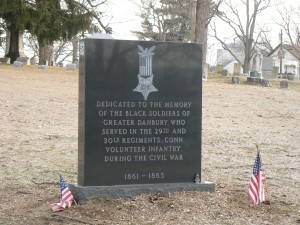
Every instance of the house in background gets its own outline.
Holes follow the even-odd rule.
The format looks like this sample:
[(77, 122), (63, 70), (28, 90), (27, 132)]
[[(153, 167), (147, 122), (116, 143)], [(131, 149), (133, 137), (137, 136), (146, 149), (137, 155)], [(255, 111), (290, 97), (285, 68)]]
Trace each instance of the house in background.
[[(233, 73), (238, 71), (236, 71), (234, 71), (234, 65), (239, 63), (229, 52), (223, 49), (218, 49), (217, 52), (217, 66), (221, 66), (223, 68), (221, 69), (227, 70), (229, 74), (235, 74)], [(241, 46), (235, 43), (232, 43), (228, 45), (228, 46), (233, 53), (237, 56), (239, 60), (243, 61), (244, 56), (243, 55), (243, 51), (241, 51)], [(243, 73), (242, 72), (242, 68), (240, 65), (240, 69), (239, 74)]]
[(291, 74), (295, 76), (295, 78), (300, 78), (300, 45), (295, 45), (283, 44), (281, 50), (281, 45), (279, 45), (268, 55), (273, 58), (274, 67), (275, 66), (280, 68), (280, 56), (282, 56), (282, 73), (285, 74)]
[[(295, 78), (300, 78), (300, 44), (296, 45), (283, 44), (281, 50), (281, 45), (279, 45), (270, 53), (269, 53), (268, 57), (261, 57), (261, 62), (268, 60), (267, 67), (268, 65), (268, 71), (262, 71), (265, 77), (273, 78), (277, 78), (278, 73), (280, 73), (280, 56), (282, 56), (282, 66), (281, 68), (282, 74), (294, 75)], [(234, 74), (234, 67), (238, 62), (229, 52), (223, 49), (217, 49), (217, 64), (218, 68), (221, 68), (228, 71), (229, 74)], [(243, 51), (240, 43), (231, 43), (227, 45), (227, 46), (238, 58), (242, 63), (244, 58)], [(261, 71), (261, 70), (265, 69), (266, 65), (256, 62), (255, 57), (251, 60), (251, 67), (250, 65), (251, 70)], [(259, 63), (261, 65), (255, 65)], [(277, 72), (275, 72), (275, 68)]]

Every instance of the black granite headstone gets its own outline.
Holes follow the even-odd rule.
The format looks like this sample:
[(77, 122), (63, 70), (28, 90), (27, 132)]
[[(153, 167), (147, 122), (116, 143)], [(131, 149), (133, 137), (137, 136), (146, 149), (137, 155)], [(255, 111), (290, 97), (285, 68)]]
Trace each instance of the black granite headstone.
[(137, 184), (176, 183), (194, 182), (195, 174), (199, 173), (201, 180), (201, 151), (202, 85), (202, 45), (191, 43), (155, 42), (93, 39), (84, 39), (80, 45), (79, 112), (79, 148), (78, 181), (81, 186), (103, 186)]

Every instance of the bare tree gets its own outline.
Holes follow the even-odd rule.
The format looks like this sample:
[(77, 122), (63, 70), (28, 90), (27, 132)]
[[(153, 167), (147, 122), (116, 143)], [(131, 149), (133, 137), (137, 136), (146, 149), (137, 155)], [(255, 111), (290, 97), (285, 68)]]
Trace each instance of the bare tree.
[[(300, 45), (300, 29), (299, 31), (300, 23), (300, 8), (291, 7), (287, 7), (282, 1), (278, 6), (276, 14), (272, 19), (273, 23), (272, 24), (279, 28), (278, 31), (281, 29), (285, 38), (283, 39), (283, 43), (293, 45)], [(272, 36), (272, 30), (270, 29), (261, 28), (262, 31), (257, 45), (257, 48), (259, 52), (266, 56), (267, 55), (274, 50), (280, 41), (276, 37), (274, 41), (274, 33)], [(281, 39), (281, 34), (279, 34), (279, 39)]]
[[(54, 65), (58, 65), (64, 62), (64, 61), (68, 61), (73, 52), (69, 41), (57, 41), (53, 43), (53, 56), (51, 56), (53, 59), (53, 63)], [(40, 51), (37, 39), (36, 37), (29, 34), (25, 35), (24, 36), (24, 42), (26, 47), (30, 49), (31, 56), (30, 57), (31, 64), (37, 64), (39, 61), (39, 53)]]
[(235, 37), (243, 43), (244, 49), (244, 57), (245, 58), (241, 59), (232, 51), (221, 37), (219, 37), (215, 26), (212, 28), (214, 32), (214, 37), (222, 44), (223, 48), (229, 52), (243, 67), (243, 72), (248, 74), (250, 67), (250, 63), (255, 51), (261, 32), (256, 30), (257, 20), (257, 16), (265, 10), (271, 6), (271, 0), (242, 0), (236, 1), (228, 0), (224, 0), (224, 4), (226, 7), (227, 11), (219, 15), (219, 18), (227, 24), (232, 32), (233, 32)]
[[(94, 32), (99, 32), (103, 31), (106, 33), (111, 33), (112, 31), (111, 27), (109, 27), (109, 23), (105, 25), (102, 21), (102, 18), (104, 15), (102, 8), (107, 2), (107, 0), (80, 0), (79, 2), (82, 7), (83, 8), (87, 11), (92, 12), (93, 17), (93, 21), (91, 25), (91, 27), (89, 31)], [(73, 47), (72, 58), (72, 63), (76, 63), (78, 60), (79, 46), (79, 42), (80, 36), (85, 36), (82, 34), (78, 34), (80, 35), (74, 35), (72, 38), (71, 42)]]
[(299, 8), (295, 8), (291, 7), (290, 8), (284, 7), (280, 7), (282, 8), (278, 9), (278, 13), (279, 19), (275, 19), (275, 23), (281, 27), (287, 36), (289, 44), (294, 45), (296, 45), (299, 39), (300, 31), (299, 29), (300, 25), (300, 15)]
[(272, 43), (272, 39), (270, 34), (269, 31), (262, 31), (260, 35), (260, 37), (257, 43), (257, 52), (260, 52), (263, 56), (267, 56), (268, 54), (274, 50), (274, 47)]
[[(72, 62), (68, 60), (73, 54), (74, 50), (73, 49), (68, 42), (60, 41), (62, 42), (59, 42), (55, 43), (54, 48), (54, 61), (56, 65), (62, 65), (64, 61), (65, 62)], [(73, 64), (74, 63), (73, 61), (73, 57), (72, 60)]]
[(37, 63), (39, 59), (39, 48), (37, 38), (28, 33), (25, 33), (23, 37), (24, 41), (24, 48), (26, 52), (26, 49), (30, 49), (30, 53), (26, 53), (29, 54), (26, 56), (30, 57), (30, 63), (33, 64), (37, 64)]
[(202, 74), (203, 78), (207, 80), (207, 70), (205, 69), (206, 65), (207, 42), (208, 36), (208, 26), (211, 20), (217, 13), (222, 0), (219, 0), (217, 4), (216, 4), (211, 0), (197, 0), (196, 3), (196, 10), (195, 17), (196, 15), (195, 24), (195, 28), (192, 27), (192, 33), (195, 32), (195, 35), (190, 35), (195, 39), (191, 41), (198, 43), (201, 43), (203, 47), (202, 50), (203, 54), (202, 55), (203, 59), (202, 68), (203, 66)]

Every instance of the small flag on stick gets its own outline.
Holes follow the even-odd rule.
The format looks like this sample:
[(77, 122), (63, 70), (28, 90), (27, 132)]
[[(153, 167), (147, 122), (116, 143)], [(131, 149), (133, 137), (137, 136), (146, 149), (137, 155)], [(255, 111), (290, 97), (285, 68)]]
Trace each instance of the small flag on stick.
[(60, 176), (60, 184), (61, 192), (60, 201), (59, 203), (55, 203), (51, 204), (52, 210), (57, 212), (58, 211), (62, 211), (70, 207), (71, 206), (74, 199), (74, 198), (71, 192), (68, 187), (67, 183), (66, 183), (61, 175)]
[(260, 156), (259, 151), (258, 151), (254, 166), (252, 175), (251, 176), (251, 180), (248, 192), (248, 196), (253, 205), (257, 205), (265, 201), (265, 194), (264, 185), (266, 180), (265, 177), (264, 170), (261, 165), (261, 160)]

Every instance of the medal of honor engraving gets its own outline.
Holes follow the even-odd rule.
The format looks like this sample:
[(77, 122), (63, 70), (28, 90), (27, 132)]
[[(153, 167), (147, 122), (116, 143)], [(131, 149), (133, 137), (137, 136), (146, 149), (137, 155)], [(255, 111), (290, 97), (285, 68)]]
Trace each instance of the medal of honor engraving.
[(152, 56), (155, 54), (152, 52), (155, 48), (155, 45), (150, 48), (145, 48), (145, 50), (142, 46), (138, 45), (138, 47), (141, 52), (137, 53), (139, 54), (139, 68), (138, 81), (139, 81), (138, 85), (133, 91), (137, 92), (141, 92), (143, 96), (145, 101), (147, 100), (149, 93), (159, 91), (153, 86), (152, 61)]

